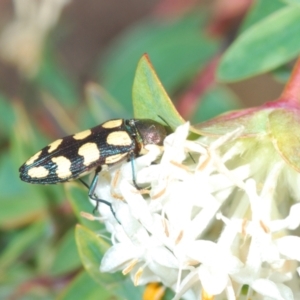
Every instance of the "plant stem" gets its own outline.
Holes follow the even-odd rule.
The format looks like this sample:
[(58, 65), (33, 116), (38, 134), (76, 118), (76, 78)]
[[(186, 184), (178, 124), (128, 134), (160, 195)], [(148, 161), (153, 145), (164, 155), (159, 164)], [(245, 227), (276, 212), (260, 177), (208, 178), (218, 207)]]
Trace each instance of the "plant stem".
[(277, 101), (283, 102), (287, 102), (291, 104), (295, 104), (299, 105), (300, 101), (300, 57), (299, 57), (294, 67), (291, 75), (280, 97)]

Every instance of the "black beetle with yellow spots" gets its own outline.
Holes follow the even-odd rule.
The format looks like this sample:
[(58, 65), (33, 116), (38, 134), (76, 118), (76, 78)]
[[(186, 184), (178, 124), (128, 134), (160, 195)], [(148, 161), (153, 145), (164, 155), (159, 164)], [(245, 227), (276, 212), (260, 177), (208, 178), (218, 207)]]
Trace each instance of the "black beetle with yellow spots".
[[(98, 202), (103, 202), (111, 207), (110, 203), (95, 196), (94, 192), (98, 178), (98, 175), (104, 165), (112, 165), (126, 159), (132, 162), (135, 157), (144, 154), (144, 146), (149, 144), (162, 145), (163, 141), (167, 134), (165, 127), (159, 123), (155, 121), (147, 119), (113, 119), (95, 127), (57, 140), (47, 146), (38, 152), (25, 162), (20, 168), (20, 178), (24, 181), (31, 183), (44, 184), (54, 184), (68, 181), (79, 178), (95, 170), (95, 176), (89, 188), (89, 196), (94, 200)], [(136, 186), (133, 166), (133, 181)]]

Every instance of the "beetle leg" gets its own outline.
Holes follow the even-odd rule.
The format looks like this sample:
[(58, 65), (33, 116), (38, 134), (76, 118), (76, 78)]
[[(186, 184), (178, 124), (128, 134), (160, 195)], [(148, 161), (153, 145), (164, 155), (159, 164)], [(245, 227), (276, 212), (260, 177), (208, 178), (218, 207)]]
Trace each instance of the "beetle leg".
[(129, 158), (131, 163), (132, 175), (132, 180), (135, 187), (139, 190), (143, 189), (137, 185), (136, 178), (135, 166), (134, 162), (135, 160), (135, 156), (134, 152), (130, 152), (129, 154)]
[(98, 211), (99, 203), (101, 203), (106, 204), (110, 209), (113, 215), (119, 223), (120, 223), (116, 216), (111, 203), (108, 201), (101, 199), (100, 199), (95, 195), (95, 191), (98, 180), (100, 170), (101, 172), (101, 167), (100, 169), (96, 169), (95, 174), (90, 186), (89, 186), (81, 179), (79, 179), (82, 184), (86, 186), (89, 190), (88, 197), (89, 195), (89, 198), (95, 201), (96, 201), (96, 205), (93, 210), (93, 213), (95, 213), (97, 209)]
[(87, 183), (80, 178), (78, 180), (86, 187), (89, 189), (90, 188)]

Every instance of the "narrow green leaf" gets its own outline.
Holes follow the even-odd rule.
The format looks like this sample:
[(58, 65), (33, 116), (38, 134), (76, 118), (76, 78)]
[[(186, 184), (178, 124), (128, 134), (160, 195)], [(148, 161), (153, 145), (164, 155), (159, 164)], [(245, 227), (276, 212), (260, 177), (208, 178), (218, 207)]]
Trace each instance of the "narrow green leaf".
[(155, 72), (147, 55), (144, 55), (140, 60), (137, 68), (133, 86), (133, 98), (134, 116), (137, 118), (148, 118), (163, 123), (161, 117), (167, 122), (169, 126), (173, 129), (185, 122), (181, 116), (180, 116), (166, 92)]
[(38, 74), (34, 79), (35, 83), (43, 90), (48, 92), (55, 98), (59, 100), (65, 107), (71, 107), (78, 104), (78, 92), (76, 89), (76, 85), (70, 79), (70, 74), (67, 74), (60, 64), (59, 65), (53, 56), (54, 51), (53, 50), (54, 46), (49, 43), (45, 46), (47, 48), (44, 54), (44, 58)]
[(58, 298), (58, 300), (72, 300), (76, 299), (93, 300), (117, 300), (117, 298), (104, 288), (98, 284), (84, 271), (76, 277), (62, 294)]
[(35, 218), (46, 211), (47, 206), (44, 197), (44, 195), (39, 187), (28, 184), (21, 181), (18, 175), (18, 167), (14, 161), (15, 158), (7, 152), (2, 152), (0, 159), (0, 188), (1, 192), (0, 203), (0, 227), (8, 227), (12, 228), (17, 227)]
[(285, 84), (287, 82), (291, 75), (291, 68), (290, 68), (286, 65), (284, 65), (272, 71), (272, 76), (273, 74), (274, 79), (281, 83)]
[(55, 258), (52, 264), (50, 272), (51, 272), (52, 276), (60, 276), (69, 272), (76, 270), (82, 266), (80, 258), (78, 252), (76, 244), (75, 239), (74, 229), (72, 227), (62, 238), (56, 248)]
[(80, 225), (77, 225), (75, 233), (77, 246), (79, 251), (80, 256), (86, 270), (94, 280), (102, 285), (109, 286), (114, 286), (117, 281), (122, 281), (123, 277), (117, 274), (100, 273), (100, 263), (105, 253), (108, 249), (110, 247), (109, 243), (99, 236), (92, 231)]
[(99, 85), (95, 83), (90, 83), (85, 86), (86, 99), (89, 109), (89, 114), (93, 116), (96, 122), (105, 121), (109, 119), (118, 118), (121, 116), (123, 118), (129, 118), (130, 114), (126, 111), (122, 103), (116, 101), (104, 88)]
[[(22, 283), (30, 281), (32, 278), (36, 278), (36, 271), (32, 267), (25, 263), (20, 263), (20, 259), (17, 264), (15, 260), (8, 268), (4, 269), (1, 268), (0, 277), (0, 299), (11, 299), (12, 295), (14, 294), (16, 290), (16, 286), (20, 286)], [(22, 299), (23, 300), (23, 296)]]
[(300, 0), (281, 0), (284, 2), (290, 5), (300, 5)]
[(45, 222), (38, 222), (20, 231), (10, 240), (9, 244), (5, 247), (1, 253), (0, 260), (0, 268), (2, 272), (16, 262), (20, 255), (21, 255), (33, 245), (39, 241), (41, 237), (45, 235), (47, 228)]
[(269, 15), (284, 7), (285, 7), (285, 5), (282, 0), (255, 0), (257, 1), (253, 1), (253, 3), (249, 11), (244, 19), (240, 29), (240, 33), (243, 32), (251, 26), (260, 21)]
[(0, 132), (4, 135), (11, 133), (7, 130), (11, 130), (16, 121), (16, 116), (12, 106), (10, 105), (10, 101), (6, 98), (4, 96), (0, 95)]
[(300, 9), (297, 9), (293, 6), (289, 6), (279, 10), (248, 29), (240, 36), (236, 40), (224, 55), (218, 69), (218, 76), (220, 80), (227, 81), (234, 81), (239, 80), (269, 71), (296, 57), (300, 51), (300, 41), (299, 37), (300, 27)]

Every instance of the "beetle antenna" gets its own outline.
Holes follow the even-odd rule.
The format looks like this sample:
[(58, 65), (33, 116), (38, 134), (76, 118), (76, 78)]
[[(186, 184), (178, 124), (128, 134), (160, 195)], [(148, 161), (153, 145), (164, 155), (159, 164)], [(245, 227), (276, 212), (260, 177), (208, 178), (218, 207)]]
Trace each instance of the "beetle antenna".
[(157, 116), (166, 124), (168, 128), (166, 128), (168, 134), (172, 133), (173, 131), (170, 125), (164, 118), (159, 115)]
[(170, 127), (169, 123), (162, 117), (159, 115), (157, 116), (169, 127)]

